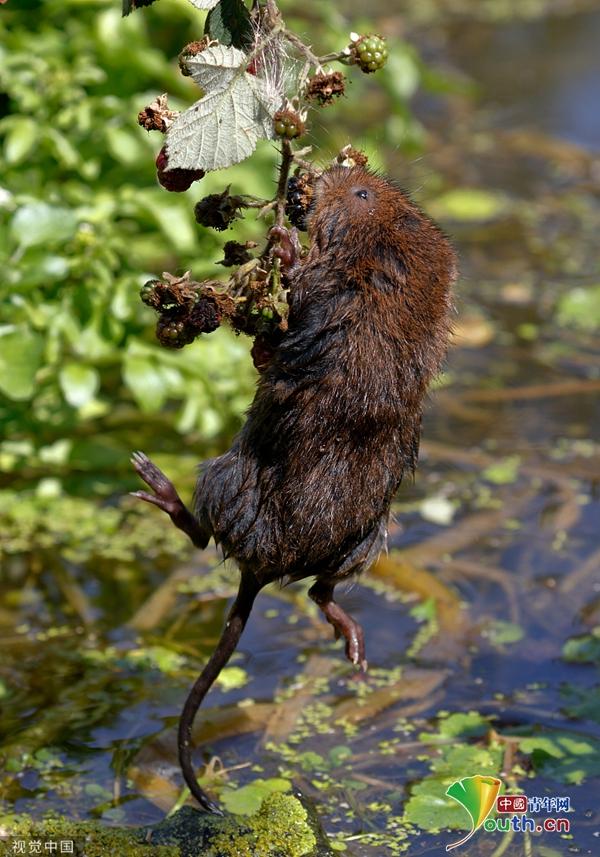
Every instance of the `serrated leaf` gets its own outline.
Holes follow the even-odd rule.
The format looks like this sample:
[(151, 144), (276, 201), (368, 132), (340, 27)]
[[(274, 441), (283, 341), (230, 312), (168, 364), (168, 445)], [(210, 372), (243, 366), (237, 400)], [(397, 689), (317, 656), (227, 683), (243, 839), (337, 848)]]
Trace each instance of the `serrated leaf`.
[(269, 90), (263, 80), (246, 72), (247, 56), (237, 48), (218, 45), (207, 49), (185, 61), (192, 77), (207, 94), (176, 118), (167, 135), (167, 151), (170, 168), (214, 170), (228, 167), (245, 159), (253, 152), (259, 139), (274, 137), (272, 118), (279, 106), (280, 96), (276, 91)]
[(203, 10), (209, 10), (215, 7), (221, 0), (189, 0), (196, 8)]
[(209, 35), (211, 39), (217, 40), (223, 45), (239, 48), (247, 48), (253, 43), (253, 31), (249, 12), (242, 0), (221, 0), (207, 15), (205, 26), (205, 34)]

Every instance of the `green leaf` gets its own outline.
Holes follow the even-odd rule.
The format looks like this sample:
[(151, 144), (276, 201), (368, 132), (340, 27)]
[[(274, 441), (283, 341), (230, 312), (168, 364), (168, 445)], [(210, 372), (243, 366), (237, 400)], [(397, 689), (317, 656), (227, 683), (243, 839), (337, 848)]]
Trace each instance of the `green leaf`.
[(25, 159), (33, 148), (38, 138), (38, 128), (33, 119), (26, 117), (17, 117), (6, 134), (4, 146), (4, 153), (7, 163), (12, 164), (16, 164)]
[(123, 377), (126, 384), (141, 409), (146, 413), (152, 413), (160, 410), (165, 401), (167, 393), (163, 379), (157, 371), (155, 363), (142, 356), (132, 355), (126, 355), (123, 364)]
[(128, 131), (119, 127), (107, 126), (105, 129), (106, 141), (110, 152), (115, 159), (120, 163), (127, 166), (131, 166), (139, 163), (141, 159), (141, 149), (139, 139)]
[(69, 169), (75, 168), (79, 164), (81, 159), (77, 149), (73, 146), (68, 137), (53, 128), (48, 128), (45, 132), (55, 154), (57, 161), (63, 166)]
[(0, 391), (5, 394), (8, 398), (19, 401), (30, 399), (34, 393), (36, 374), (41, 365), (44, 343), (42, 336), (25, 329), (10, 329), (0, 335)]
[(565, 700), (565, 705), (560, 709), (565, 713), (567, 717), (592, 721), (600, 724), (600, 684), (590, 688), (566, 684), (560, 688), (561, 697)]
[(483, 470), (482, 477), (488, 481), (499, 485), (510, 484), (516, 481), (521, 461), (519, 455), (513, 455), (499, 460), (499, 461)]
[(568, 784), (580, 784), (590, 777), (600, 776), (600, 742), (592, 738), (582, 737), (572, 733), (557, 733), (546, 733), (522, 738), (519, 742), (520, 751), (531, 756), (532, 765), (537, 772)]
[(410, 797), (405, 807), (404, 820), (417, 825), (421, 829), (434, 832), (444, 827), (456, 829), (468, 829), (469, 823), (468, 816), (460, 805), (446, 794), (446, 790), (455, 780), (476, 774), (497, 776), (501, 766), (501, 751), (497, 748), (484, 748), (461, 744), (440, 748), (440, 755), (432, 761), (432, 774), (412, 787)]
[(436, 217), (468, 222), (489, 220), (504, 212), (506, 205), (505, 199), (501, 195), (480, 188), (458, 188), (449, 191), (436, 199), (431, 206)]
[(222, 44), (228, 46), (244, 49), (249, 48), (253, 42), (253, 32), (249, 12), (242, 0), (221, 0), (207, 15), (205, 26), (205, 33)]
[(78, 363), (69, 363), (62, 368), (59, 374), (59, 382), (66, 401), (73, 407), (78, 408), (88, 403), (96, 396), (100, 383), (100, 379), (98, 373), (95, 369)]
[(509, 644), (513, 644), (522, 640), (524, 636), (524, 632), (521, 626), (504, 620), (494, 620), (487, 624), (482, 634), (490, 640), (494, 646), (500, 647)]
[(281, 102), (281, 93), (260, 78), (246, 72), (247, 56), (235, 47), (216, 45), (186, 59), (186, 69), (206, 95), (188, 109), (178, 115), (167, 134), (167, 151), (170, 168), (210, 171), (228, 167), (245, 159), (253, 152), (259, 139), (270, 139), (274, 136), (273, 117)]
[(557, 320), (560, 324), (592, 332), (600, 328), (600, 284), (591, 286), (574, 288), (561, 297), (557, 306)]
[(23, 205), (15, 212), (10, 225), (11, 236), (23, 249), (38, 245), (55, 244), (66, 241), (74, 235), (78, 222), (76, 214), (69, 208), (51, 206), (43, 202), (36, 202)]
[(130, 650), (125, 657), (126, 662), (130, 665), (143, 670), (156, 669), (166, 674), (177, 674), (185, 664), (185, 657), (161, 645), (151, 645), (151, 646)]
[(148, 209), (150, 214), (154, 217), (164, 235), (174, 248), (181, 252), (189, 252), (194, 249), (197, 238), (197, 231), (194, 227), (191, 209), (185, 208), (176, 202), (172, 204), (165, 202), (158, 205), (154, 201), (152, 207)]
[(276, 792), (283, 793), (290, 790), (291, 784), (288, 780), (280, 778), (273, 778), (269, 779), (258, 779), (246, 785), (234, 790), (228, 789), (221, 794), (221, 800), (226, 810), (235, 814), (252, 815), (258, 811), (265, 797)]
[(482, 715), (475, 711), (457, 712), (449, 714), (440, 718), (438, 722), (438, 731), (435, 733), (421, 733), (418, 739), (426, 743), (434, 742), (440, 739), (445, 740), (452, 738), (460, 737), (464, 738), (471, 737), (478, 737), (484, 735), (489, 731), (490, 725), (488, 720)]
[(232, 666), (223, 669), (220, 673), (216, 681), (216, 682), (221, 689), (225, 691), (241, 688), (247, 684), (249, 679), (246, 671), (240, 667)]
[(566, 641), (563, 647), (562, 656), (564, 660), (574, 663), (591, 663), (600, 664), (600, 626), (596, 627), (588, 634), (573, 637)]

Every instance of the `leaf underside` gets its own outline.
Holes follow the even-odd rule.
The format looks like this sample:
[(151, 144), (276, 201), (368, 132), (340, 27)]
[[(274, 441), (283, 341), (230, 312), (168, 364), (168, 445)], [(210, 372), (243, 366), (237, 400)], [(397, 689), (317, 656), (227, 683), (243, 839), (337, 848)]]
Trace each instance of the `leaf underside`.
[(233, 47), (217, 45), (189, 58), (186, 63), (189, 72), (195, 81), (207, 94), (176, 118), (167, 135), (167, 151), (170, 168), (209, 171), (228, 167), (245, 159), (253, 152), (259, 139), (274, 137), (272, 117), (279, 106), (280, 96), (269, 89), (262, 79), (246, 72), (247, 58), (243, 52)]

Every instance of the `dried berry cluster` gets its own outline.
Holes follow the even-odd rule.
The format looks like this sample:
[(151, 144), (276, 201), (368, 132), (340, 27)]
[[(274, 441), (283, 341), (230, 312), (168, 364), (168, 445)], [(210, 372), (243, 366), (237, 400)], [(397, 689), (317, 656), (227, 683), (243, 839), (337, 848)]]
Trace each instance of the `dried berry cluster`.
[(189, 43), (180, 52), (178, 59), (180, 71), (183, 76), (190, 76), (191, 73), (187, 65), (187, 59), (197, 55), (206, 49), (211, 43), (211, 39), (206, 35), (203, 39)]
[(368, 162), (368, 156), (360, 150), (354, 148), (349, 144), (341, 150), (336, 159), (336, 162), (341, 165), (349, 167), (358, 166), (367, 166)]
[(151, 280), (145, 283), (140, 292), (141, 301), (156, 310), (159, 315), (156, 328), (156, 337), (162, 345), (171, 348), (181, 348), (190, 343), (200, 334), (212, 332), (219, 327), (222, 317), (227, 310), (231, 311), (232, 300), (228, 296), (218, 292), (215, 287), (220, 284), (196, 283), (189, 279), (189, 274), (176, 278), (164, 273), (164, 280)]
[(162, 94), (138, 113), (138, 124), (146, 130), (151, 131), (155, 130), (165, 134), (174, 119), (178, 115), (176, 111), (171, 111), (168, 106), (168, 98), (166, 94)]
[(291, 177), (288, 182), (287, 191), (286, 215), (292, 224), (301, 230), (306, 230), (306, 216), (312, 200), (314, 176), (309, 173), (305, 173)]
[(257, 246), (256, 242), (251, 241), (247, 241), (243, 244), (236, 241), (227, 241), (224, 246), (224, 258), (217, 263), (227, 267), (232, 267), (242, 265), (252, 260), (252, 256), (249, 250), (253, 249)]
[(227, 229), (239, 215), (240, 209), (244, 207), (244, 200), (241, 196), (230, 195), (229, 186), (220, 194), (211, 194), (205, 197), (196, 204), (194, 211), (196, 221), (201, 225), (223, 231)]
[(332, 104), (335, 97), (341, 96), (345, 90), (345, 79), (343, 73), (338, 71), (327, 73), (318, 73), (311, 77), (307, 85), (305, 96), (308, 101), (315, 101), (321, 106), (326, 106)]

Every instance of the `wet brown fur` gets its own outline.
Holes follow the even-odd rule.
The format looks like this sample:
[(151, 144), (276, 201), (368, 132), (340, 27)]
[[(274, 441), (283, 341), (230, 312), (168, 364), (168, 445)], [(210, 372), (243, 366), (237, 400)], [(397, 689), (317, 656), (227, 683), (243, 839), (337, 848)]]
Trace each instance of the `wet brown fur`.
[(333, 167), (317, 181), (308, 227), (311, 243), (308, 255), (289, 273), (290, 295), (289, 329), (261, 377), (245, 425), (228, 453), (203, 464), (195, 495), (195, 512), (204, 531), (262, 585), (276, 579), (300, 579), (311, 575), (334, 582), (368, 567), (384, 544), (390, 504), (405, 472), (414, 470), (418, 452), (423, 399), (429, 382), (439, 370), (447, 348), (451, 303), (450, 290), (457, 273), (454, 251), (438, 227), (395, 185), (361, 167)]
[(203, 464), (195, 493), (195, 515), (188, 512), (171, 483), (142, 452), (134, 454), (134, 467), (155, 493), (136, 492), (136, 496), (165, 510), (197, 547), (204, 547), (211, 536), (239, 564), (242, 573), (239, 591), (217, 646), (188, 696), (180, 719), (178, 739), (179, 757), (185, 781), (201, 806), (212, 812), (220, 811), (196, 781), (191, 752), (193, 720), (200, 704), (235, 649), (260, 589), (269, 581), (317, 577), (309, 593), (338, 633), (346, 638), (346, 654), (355, 665), (366, 668), (363, 630), (332, 598), (336, 582), (369, 567), (385, 543), (390, 504), (405, 472), (414, 470), (417, 458), (423, 400), (429, 380), (437, 373), (446, 352), (451, 304), (450, 290), (456, 274), (454, 253), (441, 231), (392, 183), (361, 168), (333, 167), (317, 181), (308, 223), (311, 246), (307, 256), (287, 271), (291, 291), (289, 327), (260, 378), (247, 420), (229, 452)]

